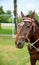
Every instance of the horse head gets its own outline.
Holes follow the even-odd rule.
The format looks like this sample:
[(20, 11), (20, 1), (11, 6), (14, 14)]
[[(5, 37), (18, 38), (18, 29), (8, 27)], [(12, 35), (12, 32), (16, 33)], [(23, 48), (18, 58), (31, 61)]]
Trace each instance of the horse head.
[[(30, 41), (28, 39), (30, 38), (35, 31), (35, 25), (33, 17), (34, 16), (34, 12), (29, 16), (28, 17), (26, 16), (21, 12), (22, 19), (20, 24), (19, 25), (16, 36), (16, 40), (15, 43), (16, 47), (21, 48), (23, 48), (25, 41)], [(32, 32), (33, 32), (33, 33), (32, 34)]]

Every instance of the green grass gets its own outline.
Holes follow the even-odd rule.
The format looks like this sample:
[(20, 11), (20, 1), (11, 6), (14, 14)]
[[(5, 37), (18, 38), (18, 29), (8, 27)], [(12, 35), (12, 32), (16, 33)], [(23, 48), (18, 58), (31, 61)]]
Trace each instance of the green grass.
[[(2, 26), (0, 30), (0, 34), (6, 34), (11, 35), (12, 33), (12, 27), (10, 26), (6, 27), (8, 26)], [(14, 32), (14, 28), (13, 26), (13, 30)]]
[[(23, 49), (17, 49), (15, 46), (15, 39), (14, 39), (11, 37), (2, 37), (4, 36), (0, 37), (0, 65), (30, 65), (30, 61), (29, 57), (30, 59), (29, 55), (26, 44), (25, 44)], [(36, 65), (39, 65), (39, 63), (38, 61)]]
[(12, 33), (12, 29), (0, 29), (0, 34), (7, 34), (11, 35)]

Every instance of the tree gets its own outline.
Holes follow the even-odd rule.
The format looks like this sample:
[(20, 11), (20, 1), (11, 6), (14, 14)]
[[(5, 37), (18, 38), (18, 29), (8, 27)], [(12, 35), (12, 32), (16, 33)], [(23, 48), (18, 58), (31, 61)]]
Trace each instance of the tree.
[(17, 21), (17, 0), (14, 0), (14, 17), (15, 29), (15, 34), (17, 31), (17, 26), (18, 28)]
[(11, 15), (12, 12), (9, 10), (8, 9), (6, 13), (10, 15)]
[[(0, 7), (0, 15), (5, 13), (2, 6)], [(0, 19), (0, 29), (1, 29), (1, 19)], [(1, 17), (0, 17), (1, 18)]]
[(33, 11), (31, 9), (28, 13), (28, 15), (31, 15)]
[(3, 9), (3, 6), (0, 6), (0, 15), (5, 13)]
[[(34, 17), (39, 23), (39, 18), (38, 14), (34, 11), (35, 13)], [(33, 12), (31, 9), (28, 13), (28, 15), (31, 15)]]
[(12, 17), (12, 12), (9, 10), (7, 10), (6, 15), (8, 15), (7, 18), (7, 22), (12, 22), (11, 15)]
[(37, 13), (35, 13), (35, 18), (39, 23), (39, 17)]
[(12, 22), (11, 16), (12, 14), (10, 13), (13, 13), (9, 10), (5, 11), (7, 12), (4, 11), (2, 5), (0, 8), (0, 30), (1, 28), (1, 23), (8, 23)]

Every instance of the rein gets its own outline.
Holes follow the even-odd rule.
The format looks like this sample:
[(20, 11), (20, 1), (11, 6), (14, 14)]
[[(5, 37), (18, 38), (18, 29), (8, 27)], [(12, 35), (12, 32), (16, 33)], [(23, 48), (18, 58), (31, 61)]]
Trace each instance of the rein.
[(34, 44), (36, 44), (39, 40), (38, 38), (36, 41), (31, 44), (30, 42), (30, 46), (31, 46), (35, 49), (37, 50), (35, 51), (39, 51), (39, 49), (34, 46)]

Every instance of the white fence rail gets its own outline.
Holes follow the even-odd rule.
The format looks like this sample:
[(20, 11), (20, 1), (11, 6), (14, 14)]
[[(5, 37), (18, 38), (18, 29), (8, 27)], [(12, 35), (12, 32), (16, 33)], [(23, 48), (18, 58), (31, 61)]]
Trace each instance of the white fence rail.
[(13, 24), (11, 23), (1, 23), (1, 26), (12, 26), (13, 25), (14, 27), (14, 22)]
[(11, 36), (14, 38), (17, 36), (14, 34), (15, 24), (13, 22), (13, 17), (14, 19), (13, 15), (6, 14), (8, 15), (4, 14), (3, 14), (1, 15), (0, 16), (11, 16), (12, 22), (13, 23), (1, 23), (1, 28), (5, 27), (5, 30), (7, 28), (8, 30), (8, 27), (11, 27), (12, 32), (11, 35), (9, 34), (2, 34), (4, 33), (0, 34), (0, 36)]
[(3, 28), (3, 26), (6, 30), (6, 26), (8, 29), (8, 27), (11, 28), (12, 33), (10, 34), (12, 35), (9, 34), (5, 34), (7, 33), (3, 34), (0, 34), (0, 36), (11, 36), (14, 38), (16, 37), (15, 33), (14, 35), (15, 25), (14, 23), (1, 23), (1, 28)]

